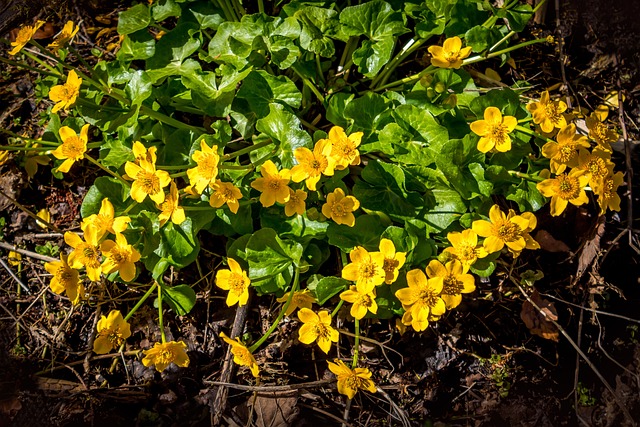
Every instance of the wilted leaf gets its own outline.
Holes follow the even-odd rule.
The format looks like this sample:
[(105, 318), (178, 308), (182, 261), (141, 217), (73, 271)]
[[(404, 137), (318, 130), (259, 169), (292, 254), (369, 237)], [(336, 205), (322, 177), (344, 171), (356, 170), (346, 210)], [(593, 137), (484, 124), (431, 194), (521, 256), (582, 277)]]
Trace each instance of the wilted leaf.
[(551, 320), (555, 321), (558, 319), (556, 309), (553, 303), (540, 297), (538, 291), (534, 290), (530, 297), (540, 310), (539, 310), (527, 300), (523, 304), (520, 316), (531, 333), (554, 341), (558, 341), (558, 330)]

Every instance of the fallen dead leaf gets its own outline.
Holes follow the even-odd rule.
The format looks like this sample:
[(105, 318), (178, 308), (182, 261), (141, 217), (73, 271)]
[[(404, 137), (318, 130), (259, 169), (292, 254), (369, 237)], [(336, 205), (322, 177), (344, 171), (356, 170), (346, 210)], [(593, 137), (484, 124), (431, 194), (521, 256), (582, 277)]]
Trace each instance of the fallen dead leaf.
[(299, 412), (297, 405), (299, 394), (297, 390), (282, 392), (273, 392), (267, 393), (259, 391), (254, 400), (253, 396), (248, 398), (247, 406), (252, 407), (255, 418), (254, 425), (258, 427), (286, 427), (294, 425)]
[(534, 238), (540, 245), (541, 249), (545, 250), (545, 251), (554, 253), (561, 252), (570, 252), (571, 250), (567, 244), (560, 240), (558, 240), (546, 230), (541, 229), (536, 232)]
[(523, 321), (531, 333), (557, 342), (559, 338), (558, 329), (549, 319), (555, 321), (558, 319), (556, 309), (553, 303), (545, 299), (541, 298), (537, 290), (534, 290), (530, 297), (533, 302), (541, 309), (539, 310), (527, 300), (523, 304), (520, 316)]

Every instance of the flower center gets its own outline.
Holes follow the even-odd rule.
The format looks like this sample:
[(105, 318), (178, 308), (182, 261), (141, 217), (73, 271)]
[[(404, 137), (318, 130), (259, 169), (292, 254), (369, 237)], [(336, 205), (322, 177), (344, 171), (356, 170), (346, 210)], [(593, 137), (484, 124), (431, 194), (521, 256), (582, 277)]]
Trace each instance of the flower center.
[(96, 268), (100, 265), (99, 258), (99, 253), (97, 248), (91, 245), (85, 243), (78, 247), (77, 249), (82, 255), (81, 261), (84, 265), (89, 267)]
[(66, 285), (70, 284), (74, 277), (73, 271), (70, 269), (63, 266), (60, 266), (57, 272), (57, 275), (59, 279), (63, 284), (66, 288)]
[(387, 273), (393, 273), (398, 266), (400, 262), (393, 258), (385, 258), (384, 261), (382, 269)]
[(116, 347), (120, 345), (123, 341), (123, 340), (120, 336), (120, 334), (116, 331), (110, 330), (107, 335), (107, 339), (112, 345)]
[(489, 137), (494, 140), (497, 145), (504, 143), (506, 138), (507, 130), (506, 126), (505, 126), (501, 124), (497, 124), (492, 126), (490, 132), (491, 136)]
[(428, 289), (422, 289), (424, 290), (420, 290), (418, 296), (418, 300), (422, 301), (426, 306), (431, 307), (435, 306), (437, 302), (438, 296), (432, 290)]
[(155, 363), (158, 364), (169, 364), (173, 361), (175, 357), (172, 351), (168, 350), (169, 349), (164, 349), (158, 354), (157, 359), (159, 363)]
[(460, 294), (463, 289), (463, 283), (457, 280), (455, 276), (451, 275), (447, 275), (443, 280), (444, 284), (443, 289), (441, 293), (447, 295), (455, 295)]
[(326, 325), (322, 323), (319, 322), (315, 324), (314, 330), (319, 339), (329, 339), (330, 337), (330, 333)]
[(496, 234), (498, 238), (505, 242), (511, 242), (517, 240), (520, 236), (521, 229), (518, 225), (507, 220), (508, 221), (504, 221), (497, 227)]
[(477, 257), (475, 249), (475, 247), (470, 245), (461, 245), (458, 251), (458, 257), (463, 260), (466, 261), (470, 261), (476, 258)]
[(114, 246), (110, 252), (109, 254), (109, 258), (110, 258), (117, 264), (121, 264), (127, 262), (129, 257), (128, 256), (127, 251), (120, 248), (116, 246)]
[(596, 156), (596, 157), (591, 158), (587, 164), (587, 168), (592, 175), (599, 178), (601, 177), (605, 177), (608, 173), (607, 165), (604, 159)]
[(224, 188), (221, 192), (221, 199), (222, 197), (225, 201), (234, 200), (235, 200), (235, 197), (233, 196), (233, 192), (232, 190), (228, 188)]
[(152, 194), (156, 194), (161, 191), (159, 178), (153, 173), (147, 172), (142, 170), (137, 174), (136, 179), (140, 184), (144, 193), (152, 195)]
[(276, 179), (273, 178), (268, 180), (267, 187), (272, 191), (277, 191), (281, 189), (282, 188), (282, 184), (281, 180), (276, 178)]
[(243, 293), (245, 289), (245, 284), (244, 277), (241, 275), (236, 273), (232, 273), (229, 277), (229, 282), (230, 290), (235, 294), (239, 295)]
[(319, 160), (315, 158), (310, 162), (309, 163), (309, 167), (313, 172), (316, 175), (318, 175), (322, 173), (322, 172), (326, 167), (326, 160), (324, 161)]
[(567, 163), (575, 157), (576, 153), (575, 146), (572, 144), (563, 144), (560, 148), (558, 152), (558, 157), (560, 162), (563, 163)]
[(358, 303), (363, 306), (367, 308), (367, 309), (372, 306), (373, 302), (373, 300), (369, 294), (360, 294), (360, 297)]
[(574, 177), (570, 177), (564, 174), (557, 177), (558, 182), (558, 186), (557, 195), (561, 198), (567, 200), (575, 199), (579, 196), (580, 192), (580, 188), (578, 179)]
[(376, 274), (376, 270), (377, 270), (376, 266), (373, 262), (367, 261), (360, 263), (359, 268), (359, 277), (363, 279), (368, 280), (372, 279)]
[(550, 102), (546, 104), (545, 104), (544, 108), (545, 114), (548, 119), (554, 123), (558, 123), (561, 119), (562, 118), (561, 114), (558, 110), (557, 106), (555, 102)]
[(331, 208), (332, 216), (337, 217), (341, 217), (345, 216), (348, 212), (340, 202), (338, 202), (333, 204), (332, 203)]
[(216, 178), (218, 171), (218, 160), (217, 156), (209, 154), (204, 157), (202, 161), (198, 163), (198, 168), (200, 173), (206, 178), (210, 180)]
[(75, 136), (67, 139), (63, 142), (62, 147), (62, 154), (67, 158), (73, 159), (77, 160), (81, 158), (85, 151), (85, 145), (83, 140), (79, 136)]

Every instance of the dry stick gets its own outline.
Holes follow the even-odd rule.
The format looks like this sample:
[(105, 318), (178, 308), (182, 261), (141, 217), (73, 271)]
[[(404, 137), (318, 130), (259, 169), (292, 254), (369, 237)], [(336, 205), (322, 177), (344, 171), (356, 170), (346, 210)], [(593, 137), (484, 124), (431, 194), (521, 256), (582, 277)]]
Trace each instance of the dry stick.
[(548, 294), (540, 293), (541, 296), (543, 296), (554, 299), (565, 304), (588, 311), (598, 314), (606, 315), (607, 316), (619, 318), (627, 321), (636, 323), (640, 324), (640, 320), (631, 318), (629, 317), (603, 311), (586, 307), (580, 306), (579, 304), (575, 304), (564, 300), (558, 297)]
[(617, 77), (618, 101), (618, 113), (620, 125), (622, 130), (625, 149), (625, 159), (628, 203), (627, 204), (627, 226), (629, 245), (630, 247), (640, 254), (640, 250), (633, 242), (633, 191), (632, 187), (633, 179), (633, 171), (631, 157), (631, 148), (624, 118), (624, 110), (622, 94), (622, 89), (620, 77), (619, 62), (617, 53), (614, 57), (614, 63), (617, 68)]
[(1, 256), (0, 258), (0, 264), (9, 274), (20, 286), (23, 290), (29, 294), (31, 294), (30, 290), (13, 271), (10, 267), (4, 260)]
[(19, 248), (13, 245), (0, 241), (0, 248), (6, 249), (32, 258), (47, 262), (52, 262), (59, 261), (59, 259), (39, 254), (34, 252)]
[[(574, 383), (574, 387), (573, 391), (574, 397), (574, 411), (577, 419), (583, 424), (588, 427), (589, 427), (589, 423), (581, 417), (578, 411), (578, 391), (577, 393), (579, 379), (580, 361), (580, 356), (577, 352), (575, 362)], [(584, 310), (581, 306), (578, 325), (577, 338), (577, 347), (580, 348), (581, 344), (582, 333), (584, 313)], [(586, 298), (584, 298), (582, 305), (586, 304)]]
[(87, 345), (88, 350), (86, 355), (84, 359), (83, 368), (86, 376), (88, 376), (90, 368), (91, 352), (91, 348), (92, 350), (96, 334), (96, 326), (99, 319), (101, 315), (101, 305), (96, 306), (96, 310), (90, 333), (89, 339)]
[(214, 381), (204, 380), (203, 383), (207, 385), (221, 386), (240, 390), (258, 392), (256, 393), (282, 392), (303, 389), (308, 389), (325, 386), (335, 382), (335, 380), (322, 380), (303, 383), (292, 384), (276, 386), (265, 385), (261, 386), (252, 386), (219, 381)]
[(317, 412), (326, 416), (338, 422), (347, 427), (356, 427), (351, 424), (343, 420), (339, 417), (329, 412), (316, 407), (311, 405), (308, 405), (304, 403), (299, 403), (299, 406), (307, 408)]
[(564, 50), (564, 38), (562, 35), (560, 28), (561, 24), (560, 19), (560, 0), (555, 0), (556, 26), (556, 30), (558, 38), (559, 60), (560, 62), (561, 74), (564, 86), (565, 97), (567, 102), (566, 103), (570, 110), (572, 106), (571, 100), (569, 95), (569, 91), (573, 92), (567, 80), (566, 75), (564, 59), (565, 59)]
[(397, 416), (400, 420), (403, 426), (404, 427), (411, 427), (411, 422), (405, 411), (397, 405), (391, 397), (380, 387), (376, 387), (378, 393), (384, 397), (388, 402), (396, 413)]
[(518, 288), (522, 294), (527, 300), (542, 316), (546, 320), (552, 323), (568, 341), (605, 386), (612, 395), (615, 401), (631, 424), (633, 426), (638, 426), (634, 419), (613, 388), (591, 361), (588, 358), (584, 352), (580, 349), (569, 335), (558, 322), (548, 316), (530, 297), (521, 286), (519, 282), (514, 279), (509, 272), (509, 278)]
[[(228, 390), (226, 386), (221, 386), (217, 391), (211, 411), (211, 421), (212, 425), (220, 425), (221, 418), (226, 408)], [(240, 306), (237, 308), (231, 333), (230, 338), (234, 339), (235, 337), (239, 336), (243, 328), (248, 312), (250, 300), (244, 305)], [(229, 345), (223, 365), (220, 383), (228, 383), (233, 375), (235, 368), (235, 366), (232, 361), (233, 356), (231, 352), (231, 347)]]
[(25, 213), (36, 221), (46, 225), (46, 227), (58, 233), (63, 233), (58, 227), (51, 223), (39, 217), (24, 206), (11, 197), (6, 194), (5, 192), (0, 189), (0, 195), (6, 198), (13, 204)]

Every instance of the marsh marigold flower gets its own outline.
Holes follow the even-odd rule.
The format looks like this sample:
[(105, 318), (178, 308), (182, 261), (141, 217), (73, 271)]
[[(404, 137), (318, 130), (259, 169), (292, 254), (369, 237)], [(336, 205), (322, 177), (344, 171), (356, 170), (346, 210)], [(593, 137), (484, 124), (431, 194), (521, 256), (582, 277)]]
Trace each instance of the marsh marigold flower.
[(480, 258), (486, 257), (488, 254), (483, 245), (478, 244), (478, 234), (471, 229), (468, 229), (461, 232), (448, 232), (447, 237), (452, 246), (444, 249), (445, 252), (462, 263), (464, 265), (468, 267), (475, 263)]
[(95, 228), (98, 240), (102, 238), (107, 233), (115, 234), (124, 232), (127, 228), (130, 221), (131, 221), (130, 217), (126, 216), (115, 217), (115, 211), (113, 205), (108, 198), (104, 198), (101, 203), (101, 207), (98, 214), (93, 214), (82, 220), (81, 228), (84, 232), (90, 226)]
[(231, 258), (226, 259), (230, 269), (219, 270), (217, 271), (215, 280), (216, 286), (224, 290), (229, 290), (226, 300), (226, 304), (230, 307), (237, 303), (241, 306), (245, 305), (248, 301), (250, 280), (247, 275), (247, 274), (241, 267), (238, 262)]
[(534, 249), (533, 243), (526, 238), (527, 231), (530, 227), (530, 218), (520, 215), (507, 215), (501, 211), (498, 205), (493, 205), (489, 212), (489, 217), (490, 221), (482, 220), (477, 220), (472, 223), (472, 229), (478, 236), (485, 237), (483, 244), (485, 250), (489, 253), (493, 253), (501, 250), (506, 246), (513, 253), (519, 253), (524, 249)]
[(556, 128), (562, 129), (567, 125), (565, 117), (562, 113), (567, 110), (567, 105), (562, 101), (551, 101), (550, 96), (548, 91), (544, 91), (539, 101), (527, 104), (526, 108), (532, 115), (534, 123), (540, 125), (541, 130), (546, 133), (550, 133)]
[(238, 365), (243, 366), (248, 366), (253, 376), (256, 378), (259, 376), (259, 367), (254, 357), (245, 345), (241, 343), (239, 338), (233, 340), (221, 331), (220, 336), (227, 344), (231, 345), (231, 352), (234, 357), (233, 361)]
[(477, 148), (481, 153), (486, 153), (494, 149), (499, 152), (506, 152), (510, 150), (512, 146), (509, 134), (514, 130), (517, 125), (517, 119), (512, 116), (503, 116), (499, 109), (495, 107), (487, 107), (484, 112), (484, 120), (478, 120), (471, 123), (470, 127), (473, 132), (481, 137), (477, 144)]
[(304, 344), (310, 344), (316, 341), (319, 347), (323, 352), (328, 353), (332, 342), (338, 343), (339, 335), (338, 331), (331, 327), (331, 317), (328, 311), (324, 310), (317, 314), (313, 311), (307, 308), (303, 308), (298, 311), (298, 318), (304, 323), (299, 330), (299, 341)]
[(462, 293), (470, 293), (476, 290), (475, 281), (472, 275), (467, 274), (469, 267), (463, 265), (459, 260), (453, 260), (443, 264), (437, 260), (432, 260), (426, 268), (426, 273), (430, 280), (442, 281), (443, 287), (440, 296), (445, 303), (446, 309), (451, 309), (457, 307), (462, 301)]
[(84, 232), (84, 240), (77, 234), (70, 232), (65, 232), (64, 237), (65, 242), (74, 249), (69, 255), (68, 261), (72, 268), (78, 269), (84, 266), (90, 280), (99, 282), (102, 269), (100, 259), (101, 255), (100, 250), (99, 240), (97, 236), (97, 230), (93, 227), (88, 227)]
[[(286, 316), (290, 316), (296, 309), (301, 308), (312, 309), (312, 304), (316, 302), (316, 300), (308, 289), (303, 289), (295, 292), (290, 304), (287, 309), (285, 313)], [(289, 299), (290, 291), (285, 293), (282, 297), (276, 299), (277, 302), (284, 303)]]
[(355, 282), (359, 291), (363, 293), (370, 293), (375, 287), (384, 283), (386, 278), (386, 273), (383, 267), (385, 259), (385, 255), (379, 252), (369, 253), (364, 247), (358, 246), (351, 251), (349, 255), (351, 263), (343, 267), (342, 272), (342, 278)]
[(389, 239), (384, 238), (380, 240), (379, 246), (379, 250), (384, 256), (383, 269), (385, 273), (385, 284), (393, 284), (397, 279), (399, 273), (399, 269), (402, 268), (406, 260), (406, 252), (396, 252), (395, 244)]
[(333, 219), (337, 224), (352, 227), (355, 225), (355, 217), (352, 213), (360, 207), (359, 201), (353, 196), (346, 196), (344, 192), (341, 188), (337, 188), (332, 193), (327, 194), (326, 202), (322, 207), (322, 213), (325, 217)]
[(138, 141), (133, 143), (132, 151), (134, 155), (135, 159), (138, 163), (143, 160), (155, 165), (157, 160), (157, 147), (153, 146), (148, 148)]
[(286, 203), (290, 197), (290, 190), (289, 185), (291, 173), (289, 169), (285, 169), (278, 171), (276, 166), (271, 160), (267, 160), (262, 166), (260, 170), (262, 177), (256, 179), (250, 183), (251, 187), (261, 192), (260, 201), (264, 207), (269, 207), (277, 203)]
[(350, 311), (351, 316), (358, 320), (364, 318), (368, 311), (376, 315), (378, 307), (375, 298), (375, 289), (373, 289), (369, 292), (360, 292), (357, 287), (352, 285), (349, 290), (344, 291), (340, 294), (340, 298), (345, 301), (352, 304)]
[(468, 47), (462, 48), (462, 41), (459, 37), (455, 36), (445, 40), (442, 47), (435, 45), (428, 48), (429, 53), (432, 55), (431, 60), (431, 64), (436, 67), (445, 68), (450, 68), (459, 69), (463, 64), (463, 60), (470, 55), (472, 48)]
[(38, 20), (33, 26), (26, 25), (20, 28), (16, 37), (16, 41), (10, 43), (13, 48), (9, 53), (11, 55), (16, 55), (32, 38), (37, 31), (45, 22), (45, 21)]
[(102, 273), (109, 274), (117, 270), (122, 278), (126, 283), (134, 279), (136, 271), (135, 262), (139, 261), (141, 256), (139, 252), (128, 243), (126, 238), (122, 233), (117, 233), (115, 241), (111, 240), (107, 240), (101, 243), (100, 248), (104, 257), (102, 265)]
[(543, 156), (550, 159), (550, 169), (552, 173), (563, 173), (567, 167), (573, 168), (578, 165), (578, 150), (581, 148), (588, 148), (590, 145), (586, 137), (577, 134), (575, 125), (571, 124), (562, 128), (558, 133), (556, 137), (557, 141), (548, 141), (542, 148), (542, 152)]
[(623, 173), (619, 171), (614, 174), (612, 173), (606, 177), (593, 188), (594, 193), (598, 196), (598, 203), (601, 209), (601, 214), (605, 213), (607, 209), (614, 211), (620, 211), (620, 205), (621, 199), (617, 192), (618, 187), (624, 182)]
[(443, 315), (446, 311), (446, 307), (445, 303), (440, 296), (444, 285), (443, 281), (439, 280), (429, 280), (423, 271), (419, 269), (415, 269), (408, 272), (406, 276), (408, 287), (397, 290), (395, 294), (405, 310), (402, 321), (406, 325), (411, 325), (415, 331), (419, 332), (425, 330), (429, 323), (430, 315), (439, 316)]
[(285, 215), (288, 216), (293, 216), (294, 214), (301, 215), (305, 214), (306, 208), (306, 204), (307, 194), (305, 191), (298, 189), (294, 191), (290, 189), (290, 196), (289, 201), (286, 202), (284, 207)]
[(47, 223), (51, 223), (51, 213), (48, 209), (44, 208), (40, 210), (39, 210), (36, 216), (44, 221), (42, 221), (36, 220), (36, 223), (40, 228), (45, 229), (47, 228)]
[(125, 170), (128, 178), (133, 179), (130, 192), (131, 198), (140, 204), (148, 197), (157, 204), (161, 204), (165, 199), (165, 195), (163, 188), (167, 186), (172, 182), (168, 172), (161, 170), (156, 170), (155, 163), (148, 162), (147, 160), (140, 160), (138, 164), (128, 161), (125, 165)]
[(559, 216), (566, 208), (569, 203), (578, 206), (589, 202), (585, 190), (589, 180), (589, 176), (584, 174), (584, 172), (575, 169), (568, 173), (564, 173), (552, 178), (547, 179), (537, 184), (537, 188), (544, 197), (551, 197), (550, 212), (552, 216)]
[(364, 134), (363, 132), (355, 132), (348, 136), (346, 134), (343, 128), (334, 125), (329, 132), (328, 137), (332, 147), (330, 156), (335, 162), (335, 170), (342, 170), (351, 165), (359, 165), (361, 161), (358, 147)]
[(300, 182), (304, 180), (308, 189), (312, 191), (316, 191), (316, 185), (322, 175), (330, 176), (334, 174), (335, 160), (330, 156), (332, 149), (332, 144), (330, 140), (326, 139), (321, 139), (316, 143), (313, 152), (305, 147), (300, 147), (295, 150), (294, 155), (299, 164), (295, 166), (291, 169), (291, 179), (295, 182)]
[(242, 198), (242, 194), (240, 190), (230, 182), (224, 182), (218, 179), (211, 187), (213, 191), (209, 200), (210, 205), (215, 208), (219, 208), (226, 203), (232, 213), (236, 214), (239, 208), (239, 204), (238, 200)]
[(170, 218), (172, 223), (178, 225), (186, 220), (185, 212), (183, 207), (179, 206), (179, 196), (177, 187), (174, 181), (171, 181), (169, 194), (166, 196), (164, 201), (158, 206), (161, 212), (158, 216), (159, 221), (161, 226), (165, 224)]
[(327, 361), (329, 370), (337, 376), (337, 382), (338, 392), (347, 396), (348, 399), (352, 399), (359, 389), (368, 391), (373, 393), (376, 392), (376, 387), (374, 383), (371, 379), (372, 374), (368, 368), (358, 368), (352, 369), (345, 365), (343, 361), (335, 358), (335, 363)]
[(48, 272), (53, 275), (50, 282), (50, 288), (54, 293), (59, 294), (66, 292), (67, 296), (73, 304), (76, 304), (82, 297), (84, 293), (84, 287), (79, 277), (79, 272), (68, 264), (67, 259), (67, 255), (60, 253), (60, 261), (47, 262), (44, 266), (47, 271)]
[(162, 343), (156, 342), (153, 348), (143, 351), (145, 356), (142, 360), (143, 365), (147, 367), (154, 365), (157, 371), (162, 372), (168, 366), (173, 363), (180, 367), (187, 367), (190, 361), (186, 351), (187, 345), (182, 341), (169, 341), (171, 342)]
[(218, 165), (220, 158), (218, 154), (218, 146), (216, 145), (209, 147), (205, 141), (201, 140), (200, 144), (201, 150), (197, 150), (193, 153), (192, 158), (197, 164), (197, 166), (186, 171), (190, 182), (198, 193), (202, 193), (206, 187), (216, 182), (216, 180), (218, 173)]
[(94, 341), (93, 351), (97, 354), (106, 354), (112, 350), (119, 347), (125, 340), (131, 336), (130, 324), (125, 320), (119, 310), (113, 310), (105, 317), (103, 314), (97, 324), (97, 336)]
[(608, 114), (608, 108), (605, 113), (594, 112), (585, 119), (590, 137), (604, 150), (611, 151), (611, 144), (619, 138), (615, 131), (611, 130), (604, 122)]
[(68, 75), (67, 81), (62, 85), (57, 85), (52, 87), (49, 92), (49, 98), (56, 103), (51, 110), (52, 113), (56, 113), (61, 109), (68, 110), (75, 102), (79, 95), (79, 91), (82, 83), (82, 79), (78, 77), (75, 71), (71, 70)]
[(79, 26), (75, 26), (74, 21), (67, 21), (62, 30), (47, 47), (55, 51), (66, 46), (77, 33), (79, 30)]
[(610, 161), (611, 153), (598, 146), (591, 152), (585, 149), (580, 150), (578, 156), (578, 164), (577, 169), (583, 171), (589, 178), (588, 184), (592, 187), (599, 185), (602, 180), (613, 172), (614, 164)]
[(89, 124), (85, 124), (82, 129), (79, 136), (74, 130), (67, 126), (62, 126), (59, 130), (59, 134), (63, 142), (52, 153), (53, 156), (60, 160), (64, 160), (62, 164), (57, 168), (57, 172), (67, 173), (75, 162), (84, 158), (84, 155), (87, 149), (88, 135)]

